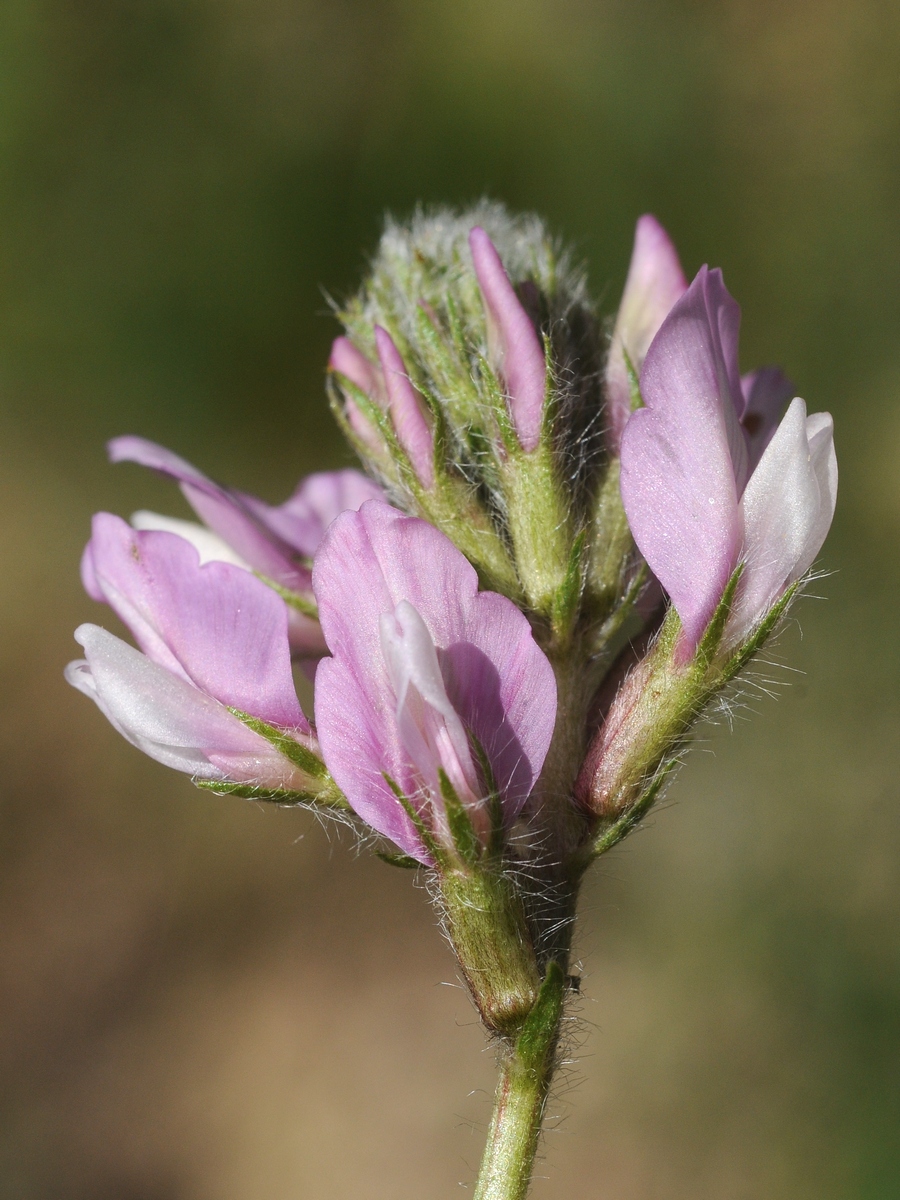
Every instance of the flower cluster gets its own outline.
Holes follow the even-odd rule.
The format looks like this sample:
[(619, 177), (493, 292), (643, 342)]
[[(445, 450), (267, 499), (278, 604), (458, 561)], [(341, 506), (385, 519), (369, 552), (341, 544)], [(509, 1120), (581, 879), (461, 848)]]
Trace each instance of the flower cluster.
[[(176, 480), (202, 524), (140, 511), (130, 522), (98, 514), (81, 566), (86, 591), (125, 622), (139, 649), (92, 624), (75, 633), (86, 654), (67, 675), (136, 747), (215, 791), (341, 810), (386, 840), (385, 859), (434, 871), (447, 927), (485, 1021), (496, 1031), (516, 1030), (535, 1007), (552, 962), (565, 969), (575, 894), (585, 866), (630, 831), (657, 796), (698, 714), (750, 661), (777, 624), (824, 542), (834, 511), (837, 477), (830, 416), (810, 415), (780, 370), (739, 374), (739, 310), (718, 271), (703, 267), (689, 286), (670, 240), (652, 216), (639, 219), (625, 291), (609, 338), (579, 272), (535, 218), (513, 218), (487, 203), (461, 216), (442, 211), (388, 226), (364, 287), (340, 314), (346, 333), (334, 342), (326, 378), (335, 415), (366, 469), (313, 474), (279, 507), (220, 485), (174, 454), (134, 436), (111, 442), (112, 460), (138, 462)], [(315, 673), (314, 714), (303, 713), (293, 686), (292, 659)]]

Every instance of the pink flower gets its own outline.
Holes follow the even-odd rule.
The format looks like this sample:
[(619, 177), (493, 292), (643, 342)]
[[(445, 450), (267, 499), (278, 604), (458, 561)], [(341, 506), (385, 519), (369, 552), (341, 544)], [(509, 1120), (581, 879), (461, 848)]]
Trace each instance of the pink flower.
[(308, 749), (313, 743), (310, 727), (296, 697), (292, 678), (285, 606), (271, 589), (237, 566), (217, 561), (201, 566), (197, 550), (185, 540), (168, 532), (138, 532), (118, 517), (103, 512), (94, 518), (89, 558), (93, 587), (132, 631), (140, 651), (95, 625), (82, 625), (75, 634), (87, 658), (70, 664), (65, 675), (71, 684), (94, 699), (111, 723), (130, 741), (156, 760), (201, 779), (253, 784), (268, 790), (303, 790), (306, 782), (292, 762), (230, 711), (234, 708), (276, 728)]
[[(504, 824), (508, 825), (524, 805), (540, 773), (555, 723), (556, 689), (552, 667), (535, 642), (527, 618), (506, 597), (478, 590), (476, 571), (445, 536), (425, 521), (404, 515), (387, 505), (373, 500), (354, 513), (343, 513), (328, 531), (316, 558), (313, 581), (325, 637), (334, 657), (321, 662), (316, 679), (316, 722), (325, 763), (357, 814), (419, 861), (431, 861), (414, 824), (393, 791), (399, 789), (438, 842), (452, 847), (442, 793), (441, 773), (449, 780), (483, 841), (491, 831), (491, 789), (495, 786)], [(477, 747), (481, 747), (494, 782), (486, 778)]]
[(497, 251), (484, 229), (475, 226), (469, 238), (474, 268), (486, 309), (489, 350), (494, 367), (507, 390), (510, 415), (520, 444), (527, 453), (535, 450), (540, 440), (547, 383), (547, 372), (543, 346), (531, 320), (518, 298)]
[(639, 374), (649, 346), (671, 308), (686, 290), (687, 285), (676, 250), (667, 233), (652, 215), (646, 214), (638, 219), (629, 270), (612, 337), (606, 371), (608, 437), (612, 451), (618, 453), (623, 432), (631, 412), (631, 389), (625, 355), (629, 358), (634, 371)]
[(622, 498), (637, 545), (669, 595), (684, 625), (681, 652), (688, 657), (696, 646), (739, 562), (745, 566), (725, 635), (726, 646), (741, 643), (776, 600), (809, 569), (827, 534), (835, 508), (837, 476), (830, 415), (807, 416), (803, 400), (795, 399), (776, 429), (778, 408), (784, 397), (786, 380), (772, 369), (740, 379), (737, 356), (740, 309), (723, 284), (721, 272), (704, 267), (662, 324), (647, 353), (640, 381), (645, 407), (632, 414), (622, 440)]
[[(185, 537), (197, 548), (203, 562), (217, 560), (244, 566), (311, 604), (311, 560), (329, 524), (346, 508), (357, 508), (366, 500), (383, 496), (380, 486), (353, 469), (312, 474), (302, 480), (291, 497), (283, 505), (271, 506), (251, 495), (220, 486), (171, 451), (139, 437), (124, 436), (108, 443), (112, 462), (134, 461), (177, 480), (184, 495), (206, 527), (144, 511), (135, 514), (134, 523), (137, 528), (163, 530)], [(289, 610), (291, 644), (299, 654), (316, 655), (325, 650), (317, 620), (294, 607)], [(93, 584), (90, 560), (86, 557), (81, 570), (86, 590), (94, 599), (102, 599)]]

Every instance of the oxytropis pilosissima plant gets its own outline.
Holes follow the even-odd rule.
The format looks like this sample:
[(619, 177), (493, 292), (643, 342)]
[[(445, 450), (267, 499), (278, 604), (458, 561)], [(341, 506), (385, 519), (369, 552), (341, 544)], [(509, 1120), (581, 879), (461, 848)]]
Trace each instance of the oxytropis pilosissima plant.
[[(177, 480), (200, 523), (140, 511), (128, 522), (104, 512), (96, 516), (82, 565), (84, 586), (128, 625), (138, 649), (92, 623), (75, 632), (85, 654), (66, 673), (133, 745), (212, 791), (332, 812), (354, 823), (389, 863), (429, 872), (432, 894), (477, 1008), (498, 1049), (501, 1081), (475, 1197), (503, 1200), (526, 1195), (566, 1001), (577, 894), (586, 869), (637, 825), (666, 785), (696, 718), (736, 679), (779, 624), (817, 556), (833, 517), (838, 474), (828, 414), (810, 414), (780, 370), (738, 371), (739, 309), (718, 271), (703, 267), (688, 285), (669, 237), (650, 215), (640, 218), (624, 294), (611, 331), (599, 319), (581, 274), (539, 221), (484, 203), (465, 213), (420, 212), (407, 225), (389, 222), (363, 288), (339, 314), (346, 332), (334, 342), (326, 383), (335, 416), (366, 469), (313, 474), (279, 507), (218, 484), (168, 450), (133, 436), (111, 442), (112, 461), (135, 461)], [(302, 712), (291, 675), (297, 658), (315, 670), (314, 715)]]

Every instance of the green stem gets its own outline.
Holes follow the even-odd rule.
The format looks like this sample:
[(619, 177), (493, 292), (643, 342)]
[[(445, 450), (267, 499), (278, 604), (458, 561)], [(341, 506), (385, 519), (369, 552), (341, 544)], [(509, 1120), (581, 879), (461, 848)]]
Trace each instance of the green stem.
[(541, 1079), (522, 1069), (513, 1050), (506, 1053), (497, 1087), (493, 1117), (475, 1195), (475, 1200), (522, 1200), (527, 1194), (538, 1141), (549, 1079)]
[(514, 1042), (506, 1041), (501, 1051), (500, 1071), (492, 1120), (473, 1200), (524, 1200), (528, 1191), (548, 1093), (555, 1066), (555, 1054), (562, 1014), (565, 981), (562, 970), (556, 962), (550, 962), (538, 1000)]

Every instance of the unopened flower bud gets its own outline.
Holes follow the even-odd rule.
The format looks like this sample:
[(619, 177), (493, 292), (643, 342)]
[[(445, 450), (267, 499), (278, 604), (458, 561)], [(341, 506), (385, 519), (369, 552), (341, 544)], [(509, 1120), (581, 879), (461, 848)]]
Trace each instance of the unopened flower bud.
[(705, 698), (702, 677), (690, 667), (678, 666), (673, 652), (678, 633), (678, 622), (670, 622), (648, 654), (625, 677), (586, 756), (576, 784), (575, 793), (580, 803), (596, 817), (607, 823), (615, 821), (635, 804), (687, 730)]
[(430, 490), (434, 484), (434, 438), (430, 424), (424, 410), (424, 401), (409, 379), (403, 360), (389, 333), (379, 326), (375, 327), (375, 339), (393, 424), (400, 444), (408, 456), (411, 465), (423, 488)]
[[(347, 337), (339, 337), (333, 342), (329, 363), (330, 370), (342, 376), (363, 395), (379, 403), (378, 394), (383, 388), (373, 365)], [(377, 432), (361, 411), (357, 402), (352, 395), (345, 395), (344, 402), (347, 420), (351, 430), (369, 450), (377, 454), (380, 449), (380, 440)]]
[[(500, 206), (483, 204), (459, 215), (442, 210), (417, 214), (407, 226), (389, 222), (365, 286), (340, 314), (347, 331), (332, 352), (332, 368), (343, 393), (342, 418), (361, 454), (399, 503), (442, 528), (473, 562), (486, 585), (524, 603), (552, 640), (563, 645), (578, 625), (583, 587), (595, 535), (591, 514), (603, 472), (602, 413), (602, 331), (581, 277), (535, 217), (511, 218)], [(630, 538), (620, 550), (618, 539), (604, 559), (631, 555)], [(616, 559), (608, 571), (617, 576), (622, 564)]]
[(646, 214), (637, 220), (632, 256), (622, 298), (616, 319), (606, 370), (607, 415), (607, 435), (614, 453), (618, 452), (625, 426), (633, 408), (631, 371), (639, 375), (648, 349), (667, 314), (688, 287), (675, 247), (665, 230), (652, 215)]
[(499, 254), (484, 229), (476, 225), (469, 235), (473, 264), (486, 308), (489, 352), (492, 364), (506, 386), (511, 417), (521, 448), (527, 452), (534, 451), (540, 440), (547, 386), (547, 371), (543, 347), (533, 324), (518, 298), (506, 272)]

